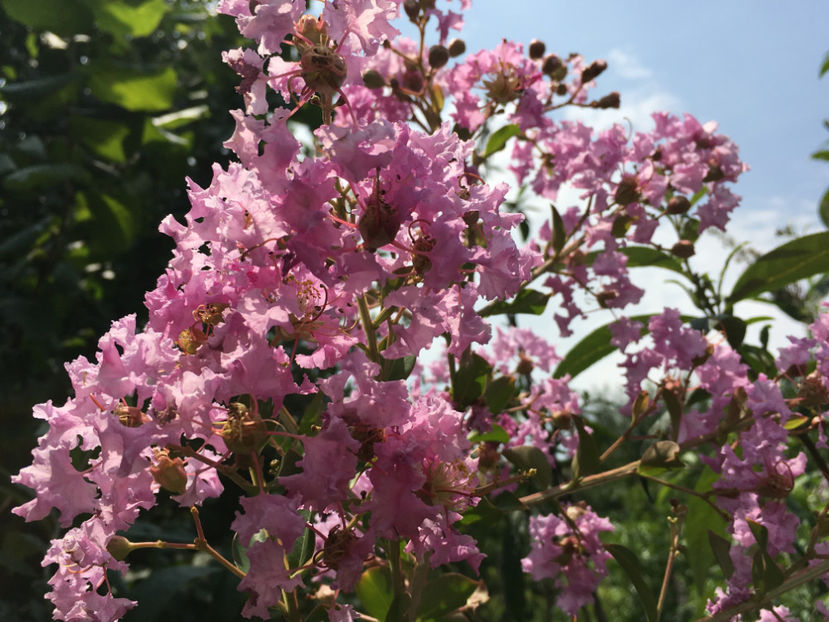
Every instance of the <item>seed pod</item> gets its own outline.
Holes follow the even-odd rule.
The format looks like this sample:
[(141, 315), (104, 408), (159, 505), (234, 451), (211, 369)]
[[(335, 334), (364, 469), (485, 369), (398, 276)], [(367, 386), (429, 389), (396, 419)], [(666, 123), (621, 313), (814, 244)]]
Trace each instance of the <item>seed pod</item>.
[(618, 109), (620, 106), (620, 95), (617, 91), (613, 91), (599, 99), (597, 103), (597, 107), (601, 109)]
[(556, 94), (560, 96), (564, 96), (567, 95), (568, 91), (567, 85), (563, 83), (560, 83), (556, 88)]
[(668, 214), (677, 215), (686, 213), (691, 207), (690, 201), (684, 196), (679, 195), (671, 198), (667, 204), (666, 211)]
[(134, 547), (133, 543), (123, 536), (115, 535), (107, 543), (106, 548), (109, 554), (117, 561), (123, 561), (127, 557)]
[(428, 63), (433, 68), (438, 69), (446, 65), (450, 57), (449, 49), (442, 45), (432, 45), (428, 52)]
[(373, 197), (367, 201), (366, 210), (358, 222), (358, 227), (367, 249), (372, 252), (393, 241), (400, 227), (400, 223), (394, 208), (381, 198)]
[(554, 54), (548, 54), (544, 59), (542, 66), (542, 73), (550, 76), (564, 65), (560, 57)]
[(625, 176), (620, 182), (616, 190), (614, 197), (615, 201), (620, 205), (627, 205), (638, 201), (640, 196), (637, 182), (635, 178), (631, 176)]
[(466, 50), (466, 45), (464, 41), (460, 38), (456, 38), (449, 42), (448, 50), (451, 57), (454, 58), (459, 56), (463, 54)]
[(537, 39), (535, 39), (530, 42), (528, 50), (529, 57), (535, 60), (539, 59), (543, 57), (546, 50), (546, 46), (544, 42)]
[(365, 86), (370, 89), (379, 89), (385, 87), (385, 80), (379, 72), (373, 69), (370, 69), (362, 74), (362, 79)]
[(603, 60), (597, 60), (582, 71), (581, 81), (584, 83), (591, 81), (597, 77), (607, 69), (607, 63)]
[(682, 259), (687, 259), (695, 254), (695, 248), (693, 243), (689, 240), (680, 240), (671, 247), (671, 252), (673, 255)]

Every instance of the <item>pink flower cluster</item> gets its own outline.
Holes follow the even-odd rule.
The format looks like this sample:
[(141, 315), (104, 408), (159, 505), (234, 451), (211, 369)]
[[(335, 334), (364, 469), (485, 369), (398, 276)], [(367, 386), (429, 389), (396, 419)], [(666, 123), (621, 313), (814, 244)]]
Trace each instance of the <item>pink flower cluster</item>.
[[(669, 250), (652, 241), (659, 222), (672, 219), (723, 229), (737, 200), (728, 187), (745, 169), (734, 145), (711, 124), (657, 113), (654, 130), (629, 137), (620, 125), (598, 133), (580, 122), (554, 120), (551, 113), (565, 106), (618, 107), (618, 93), (591, 102), (588, 93), (606, 64), (529, 52), (509, 41), (448, 66), (463, 46), (446, 41), (462, 24), (462, 14), (418, 0), (344, 0), (325, 2), (319, 18), (306, 14), (304, 0), (221, 0), (219, 10), (234, 17), (254, 48), (228, 51), (223, 58), (240, 76), (245, 109), (231, 111), (237, 128), (226, 143), (239, 162), (218, 166), (207, 189), (189, 182), (190, 209), (183, 224), (168, 216), (160, 227), (176, 244), (171, 260), (145, 301), (150, 321), (138, 331), (135, 315), (118, 320), (100, 341), (95, 361), (80, 358), (67, 365), (75, 395), (59, 408), (48, 402), (34, 409), (50, 426), (15, 482), (33, 489), (36, 497), (13, 511), (34, 521), (57, 509), (67, 534), (53, 541), (43, 565), (57, 564), (50, 595), (57, 620), (118, 619), (136, 603), (111, 593), (105, 573), (128, 569), (123, 537), (140, 513), (157, 506), (162, 488), (184, 507), (199, 507), (231, 485), (240, 489), (240, 509), (231, 526), (245, 549), (250, 568), (230, 567), (249, 596), (242, 614), (267, 618), (287, 592), (327, 584), (339, 595), (353, 592), (368, 563), (392, 565), (401, 554), (432, 568), (465, 561), (476, 573), (485, 556), (457, 523), (487, 492), (512, 490), (547, 466), (566, 478), (565, 460), (579, 455), (582, 436), (590, 432), (568, 378), (550, 374), (561, 359), (551, 345), (524, 328), (491, 329), (486, 311), (539, 282), (545, 300), (555, 300), (561, 335), (583, 314), (576, 293), (585, 291), (602, 308), (623, 309), (645, 293), (631, 282), (625, 251), (636, 245), (687, 259), (694, 240), (681, 239)], [(768, 530), (767, 555), (793, 552), (794, 525), (783, 501), (806, 466), (804, 454), (786, 452), (791, 407), (774, 379), (752, 378), (736, 352), (684, 324), (678, 310), (668, 309), (647, 323), (653, 347), (642, 347), (642, 324), (622, 317), (612, 326), (613, 344), (626, 352), (627, 392), (632, 405), (649, 381), (682, 397), (695, 385), (710, 396), (706, 408), (685, 412), (673, 438), (716, 448), (707, 461), (718, 474), (716, 504), (731, 517), (733, 577), (711, 606), (712, 613), (750, 596), (753, 524)], [(534, 580), (554, 579), (559, 607), (572, 616), (591, 601), (610, 557), (598, 535), (614, 527), (581, 502), (562, 504), (562, 514), (530, 517), (531, 549), (521, 563)], [(587, 207), (569, 207), (542, 227), (539, 240), (519, 248), (513, 235), (524, 216), (502, 209), (508, 187), (483, 182), (488, 155), (476, 142), (493, 118), (515, 127), (510, 169), (539, 196), (553, 201), (565, 183), (581, 191)], [(812, 327), (813, 336), (780, 353), (780, 366), (820, 394), (829, 371), (829, 321), (825, 316)], [(319, 103), (324, 120), (311, 145), (301, 145), (288, 125), (295, 109)], [(420, 29), (434, 17), (440, 42), (431, 48), (401, 37), (390, 22), (402, 9)], [(286, 565), (287, 554), (305, 533), (315, 534), (316, 550), (298, 566)], [(439, 337), (446, 347), (426, 370), (419, 357)], [(330, 607), (331, 620), (355, 619), (358, 613), (343, 601)], [(295, 103), (292, 109), (268, 109), (268, 89)], [(475, 443), (475, 435), (498, 429), (508, 437)], [(545, 456), (528, 470), (515, 455)], [(451, 98), (454, 123), (443, 120), (443, 107)], [(717, 432), (738, 434), (731, 444), (717, 440)], [(816, 359), (818, 376), (801, 373)], [(280, 55), (286, 41), (294, 52)]]

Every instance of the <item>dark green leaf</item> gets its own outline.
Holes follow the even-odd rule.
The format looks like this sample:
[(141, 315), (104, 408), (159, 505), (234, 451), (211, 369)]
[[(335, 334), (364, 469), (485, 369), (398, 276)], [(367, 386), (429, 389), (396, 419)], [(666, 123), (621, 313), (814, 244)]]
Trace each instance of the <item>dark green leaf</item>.
[(129, 127), (120, 123), (111, 121), (86, 117), (72, 116), (69, 120), (70, 134), (73, 138), (83, 143), (99, 156), (122, 164), (126, 159), (123, 143), (130, 131)]
[(673, 391), (666, 391), (668, 390), (662, 392), (662, 396), (669, 414), (671, 422), (671, 434), (672, 440), (676, 440), (678, 436), (681, 422), (683, 406), (678, 397)]
[(437, 618), (464, 606), (471, 595), (475, 592), (479, 583), (470, 578), (458, 573), (444, 573), (427, 583), (422, 594), (420, 606), (418, 612), (418, 619), (427, 619)]
[(764, 550), (755, 552), (752, 561), (752, 583), (757, 593), (762, 594), (781, 585), (785, 579), (782, 571), (771, 556)]
[(813, 153), (811, 156), (812, 159), (827, 161), (829, 161), (829, 150), (820, 150)]
[(356, 593), (362, 604), (362, 608), (365, 612), (379, 620), (385, 620), (388, 613), (394, 597), (390, 572), (388, 567), (371, 567), (363, 573), (356, 587)]
[(92, 24), (92, 15), (88, 8), (80, 0), (2, 0), (2, 7), (10, 17), (36, 31), (42, 31), (47, 30), (60, 35), (90, 32)]
[(528, 288), (524, 288), (510, 302), (504, 301), (499, 301), (493, 304), (487, 309), (481, 313), (481, 317), (488, 317), (494, 315), (510, 313), (515, 314), (530, 314), (539, 315), (543, 313), (549, 299), (549, 295)]
[(562, 217), (555, 206), (551, 203), (553, 232), (552, 233), (553, 237), (553, 247), (556, 253), (560, 252), (564, 246), (566, 239), (566, 232)]
[(195, 588), (191, 583), (221, 571), (218, 566), (189, 566), (179, 565), (158, 570), (154, 570), (149, 576), (138, 584), (131, 593), (132, 597), (139, 599), (142, 604), (141, 610), (136, 609), (134, 619), (142, 621), (152, 621), (160, 619), (163, 611), (172, 600)]
[(493, 415), (497, 415), (503, 411), (509, 403), (515, 392), (515, 379), (508, 376), (501, 376), (487, 384), (484, 394), (484, 400), (488, 408)]
[(819, 215), (824, 225), (829, 229), (829, 189), (827, 189), (821, 199), (819, 206)]
[(649, 247), (641, 246), (622, 248), (621, 252), (628, 257), (627, 267), (660, 267), (684, 274), (682, 266), (679, 260), (673, 256), (658, 250)]
[(700, 221), (693, 218), (687, 218), (682, 227), (680, 233), (680, 239), (687, 240), (694, 243), (699, 237), (699, 229)]
[(394, 597), (386, 615), (385, 622), (410, 622), (409, 611), (411, 605), (411, 597), (407, 592), (403, 592)]
[[(710, 568), (714, 561), (714, 556), (709, 543), (708, 530), (713, 531), (721, 536), (725, 536), (725, 521), (713, 508), (700, 498), (696, 496), (690, 496), (686, 503), (688, 510), (683, 530), (686, 541), (686, 554), (698, 594), (703, 595)], [(695, 492), (704, 493), (710, 492), (713, 482), (718, 479), (718, 475), (706, 467), (694, 487)]]
[(172, 105), (177, 83), (176, 71), (170, 67), (153, 71), (145, 72), (130, 68), (98, 67), (91, 71), (89, 81), (90, 88), (95, 96), (102, 101), (115, 104), (131, 111), (161, 111), (169, 109)]
[(706, 317), (694, 318), (689, 321), (691, 327), (704, 333), (706, 333), (711, 330), (717, 330), (723, 332), (732, 348), (736, 350), (741, 346), (746, 332), (746, 322), (740, 318), (730, 315), (722, 314), (714, 317)]
[(53, 186), (69, 181), (84, 181), (89, 177), (88, 172), (81, 167), (73, 164), (40, 164), (19, 169), (6, 176), (3, 181), (3, 186), (7, 189), (13, 191), (26, 191)]
[(492, 134), (488, 140), (483, 156), (485, 158), (505, 148), (507, 141), (513, 137), (520, 133), (520, 127), (516, 124), (510, 124), (498, 129)]
[[(573, 347), (555, 369), (554, 378), (560, 378), (568, 374), (573, 378), (595, 363), (614, 351), (617, 348), (610, 343), (612, 336), (610, 329), (611, 322), (594, 330)], [(648, 321), (651, 315), (640, 315), (629, 318), (643, 324), (642, 335), (647, 334)]]
[(552, 483), (552, 470), (546, 455), (537, 447), (524, 445), (503, 450), (503, 456), (518, 468), (524, 471), (532, 469), (535, 469), (535, 474), (532, 479), (540, 489), (547, 489)]
[(829, 71), (829, 53), (827, 53), (821, 65), (819, 73), (819, 77), (823, 77), (824, 74), (828, 71)]
[(101, 252), (108, 254), (116, 254), (126, 251), (132, 243), (135, 233), (135, 225), (133, 216), (125, 206), (113, 197), (107, 195), (89, 194), (88, 199), (88, 207), (93, 216), (96, 229), (100, 234), (105, 232), (105, 236), (99, 236), (96, 241), (101, 245)]
[(456, 408), (464, 409), (481, 397), (492, 369), (491, 365), (484, 359), (475, 353), (462, 358), (453, 383), (452, 398)]
[(381, 370), (377, 379), (381, 381), (386, 381), (403, 380), (407, 379), (413, 370), (416, 358), (413, 354), (396, 359), (388, 359), (381, 357)]
[(579, 416), (572, 419), (576, 426), (579, 438), (579, 445), (573, 458), (571, 465), (574, 480), (599, 471), (600, 462), (600, 453), (597, 445), (594, 436), (587, 431), (583, 421)]
[(69, 72), (57, 75), (20, 82), (15, 82), (8, 84), (0, 88), (0, 92), (4, 99), (13, 102), (24, 102), (37, 99), (54, 94), (54, 92), (79, 79), (79, 75), (75, 73)]
[(649, 622), (657, 622), (657, 602), (652, 592), (643, 578), (640, 565), (637, 557), (633, 551), (619, 544), (608, 544), (604, 547), (614, 558), (619, 565), (625, 572), (633, 585), (638, 595), (645, 614), (645, 619)]
[(731, 303), (784, 287), (801, 279), (829, 271), (829, 232), (822, 232), (795, 239), (765, 254), (749, 267), (739, 278), (728, 298)]
[(709, 543), (715, 559), (720, 567), (725, 578), (729, 579), (732, 575), (734, 571), (734, 566), (729, 553), (730, 549), (730, 541), (709, 529), (708, 534)]
[(492, 424), (491, 431), (484, 433), (475, 432), (469, 436), (469, 440), (473, 443), (490, 442), (507, 443), (510, 437), (503, 427), (497, 424)]

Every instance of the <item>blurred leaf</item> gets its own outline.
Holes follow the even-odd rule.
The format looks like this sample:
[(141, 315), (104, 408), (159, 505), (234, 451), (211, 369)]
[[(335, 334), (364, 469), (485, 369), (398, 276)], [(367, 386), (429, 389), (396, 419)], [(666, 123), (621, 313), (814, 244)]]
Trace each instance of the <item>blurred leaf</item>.
[(554, 204), (551, 203), (552, 219), (552, 235), (553, 249), (558, 253), (563, 249), (566, 239), (566, 233), (564, 224), (561, 216)]
[(824, 74), (828, 71), (829, 71), (829, 53), (827, 53), (821, 65), (819, 73), (819, 77), (823, 77)]
[(131, 591), (130, 596), (142, 603), (132, 614), (132, 619), (139, 621), (153, 621), (158, 620), (160, 615), (171, 600), (189, 590), (194, 589), (192, 583), (197, 580), (222, 571), (217, 565), (205, 566), (188, 566), (181, 565), (161, 569), (157, 569), (141, 582)]
[(413, 355), (410, 355), (395, 359), (387, 359), (381, 356), (380, 364), (381, 368), (377, 380), (384, 381), (404, 380), (409, 377), (414, 367), (417, 357)]
[(418, 613), (418, 619), (434, 619), (456, 610), (465, 605), (468, 599), (475, 591), (479, 585), (477, 581), (458, 573), (443, 573), (436, 578), (428, 582), (424, 588)]
[(571, 464), (574, 480), (596, 472), (599, 470), (600, 460), (600, 452), (594, 436), (588, 432), (584, 423), (580, 417), (576, 416), (573, 421), (577, 429), (579, 440), (579, 444)]
[[(611, 322), (594, 330), (571, 348), (556, 368), (553, 374), (555, 378), (560, 378), (569, 373), (571, 379), (618, 348), (609, 343), (612, 337), (610, 329)], [(643, 323), (642, 335), (647, 334), (648, 321), (651, 314), (631, 317), (631, 320)]]
[(608, 544), (604, 547), (614, 558), (619, 565), (625, 572), (633, 585), (638, 595), (645, 614), (645, 619), (649, 622), (655, 622), (658, 620), (657, 613), (657, 602), (651, 590), (643, 579), (640, 565), (637, 557), (634, 552), (626, 547), (619, 544)]
[(513, 314), (528, 314), (541, 315), (545, 309), (550, 296), (529, 288), (524, 288), (510, 301), (498, 301), (491, 305), (486, 310), (481, 312), (481, 317), (487, 317), (500, 314), (512, 313)]
[(781, 569), (767, 551), (763, 550), (755, 552), (752, 561), (752, 583), (757, 593), (762, 594), (781, 585), (784, 580), (784, 575)]
[(684, 275), (683, 269), (679, 260), (671, 255), (649, 247), (641, 246), (634, 246), (620, 249), (623, 254), (628, 257), (627, 267), (659, 267), (671, 270)]
[(6, 100), (13, 102), (24, 102), (37, 99), (54, 94), (54, 92), (79, 79), (79, 74), (71, 72), (63, 73), (62, 74), (18, 82), (11, 82), (0, 88), (0, 95)]
[(3, 181), (3, 186), (7, 189), (13, 191), (26, 191), (48, 187), (69, 181), (84, 181), (89, 177), (88, 172), (80, 166), (72, 164), (40, 164), (19, 169), (6, 176)]
[(484, 433), (473, 432), (468, 439), (473, 443), (490, 442), (507, 443), (510, 438), (504, 428), (497, 424), (492, 424), (491, 431)]
[(167, 130), (172, 130), (198, 120), (209, 116), (209, 108), (205, 105), (200, 105), (187, 108), (173, 112), (153, 118), (152, 122), (155, 127)]
[(824, 225), (829, 229), (829, 189), (827, 189), (822, 198), (819, 205), (819, 215)]
[(545, 489), (550, 487), (552, 483), (552, 471), (547, 456), (537, 447), (525, 445), (508, 448), (503, 451), (503, 456), (523, 472), (531, 469), (535, 469), (535, 474), (532, 479), (540, 489)]
[(681, 448), (676, 442), (668, 440), (662, 440), (655, 442), (648, 447), (643, 454), (637, 472), (644, 476), (655, 476), (669, 469), (680, 469), (684, 467), (684, 463), (678, 458)]
[[(700, 498), (692, 495), (686, 502), (688, 512), (683, 526), (686, 542), (685, 553), (689, 563), (698, 595), (704, 595), (705, 585), (709, 570), (714, 561), (714, 556), (710, 546), (708, 532), (712, 531), (721, 536), (725, 537), (725, 521), (713, 508)], [(699, 493), (706, 493), (711, 490), (713, 482), (717, 480), (719, 476), (706, 466), (693, 489)]]
[(493, 415), (497, 415), (503, 411), (509, 403), (515, 392), (515, 379), (507, 376), (502, 376), (488, 383), (484, 392), (484, 400), (488, 408)]
[(98, 156), (120, 163), (124, 163), (126, 159), (123, 143), (124, 138), (130, 133), (130, 128), (118, 122), (79, 116), (71, 116), (69, 120), (70, 134), (92, 150)]
[(110, 33), (122, 39), (127, 36), (134, 37), (144, 37), (155, 31), (164, 15), (170, 9), (164, 0), (148, 0), (139, 4), (131, 3), (118, 0), (104, 0), (96, 3), (94, 14), (96, 25), (102, 30)]
[(2, 0), (3, 8), (10, 17), (36, 31), (49, 31), (60, 34), (90, 33), (92, 28), (92, 14), (82, 1), (78, 0)]
[(0, 176), (4, 175), (16, 169), (16, 165), (13, 159), (8, 155), (0, 152)]
[(369, 568), (363, 573), (356, 587), (356, 592), (366, 613), (380, 620), (385, 620), (394, 598), (390, 572), (387, 566)]
[(452, 389), (452, 399), (457, 409), (464, 409), (481, 397), (492, 369), (491, 365), (487, 361), (477, 354), (471, 354), (462, 358), (454, 379)]
[(105, 232), (105, 236), (101, 236), (95, 241), (99, 244), (101, 252), (106, 255), (112, 255), (124, 252), (132, 243), (135, 232), (135, 225), (132, 214), (123, 204), (111, 196), (100, 194), (89, 194), (87, 198), (89, 208), (92, 213), (95, 226), (99, 232)]
[(713, 553), (714, 557), (721, 569), (725, 578), (729, 579), (732, 575), (734, 571), (734, 566), (729, 553), (730, 549), (730, 541), (709, 529), (708, 532), (709, 544)]
[(521, 132), (518, 124), (510, 124), (496, 130), (490, 137), (487, 142), (483, 157), (486, 158), (495, 153), (505, 148), (507, 141)]
[(811, 156), (812, 159), (820, 160), (829, 161), (829, 150), (820, 150), (813, 153)]
[(131, 111), (160, 111), (169, 109), (172, 105), (177, 83), (177, 75), (174, 69), (170, 67), (148, 72), (129, 67), (117, 68), (110, 66), (100, 66), (90, 69), (89, 85), (94, 95), (102, 101), (115, 104)]
[(829, 232), (822, 232), (795, 239), (765, 254), (746, 269), (735, 284), (727, 300), (731, 303), (755, 296), (761, 293), (779, 289), (797, 281), (821, 273), (829, 272)]
[(741, 346), (746, 332), (746, 322), (740, 318), (726, 314), (722, 314), (714, 317), (703, 317), (691, 319), (689, 323), (691, 327), (706, 334), (709, 330), (715, 330), (720, 331), (725, 334), (729, 344), (735, 350)]

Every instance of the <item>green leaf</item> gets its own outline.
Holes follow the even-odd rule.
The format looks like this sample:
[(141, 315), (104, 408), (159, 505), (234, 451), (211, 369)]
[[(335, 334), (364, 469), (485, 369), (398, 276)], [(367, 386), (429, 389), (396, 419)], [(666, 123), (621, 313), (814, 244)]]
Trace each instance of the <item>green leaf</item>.
[(829, 232), (822, 232), (795, 239), (763, 255), (740, 276), (728, 298), (730, 304), (762, 293), (782, 288), (801, 279), (829, 271)]
[(598, 471), (600, 463), (600, 453), (597, 445), (594, 436), (587, 431), (583, 421), (580, 417), (577, 416), (572, 418), (576, 426), (579, 438), (579, 445), (572, 460), (571, 466), (574, 480)]
[(414, 367), (416, 360), (416, 356), (412, 355), (408, 355), (397, 359), (387, 359), (381, 356), (381, 370), (376, 380), (385, 381), (404, 380), (409, 377)]
[(126, 156), (123, 145), (124, 140), (130, 132), (130, 128), (120, 123), (106, 120), (77, 116), (71, 116), (69, 120), (70, 135), (88, 147), (99, 156), (117, 162), (122, 163), (126, 161)]
[(501, 376), (487, 384), (484, 394), (484, 400), (488, 408), (493, 415), (497, 415), (503, 411), (509, 403), (515, 392), (515, 379), (508, 376)]
[(540, 489), (544, 489), (549, 488), (552, 483), (552, 470), (546, 455), (537, 447), (525, 445), (521, 446), (508, 448), (503, 451), (503, 456), (521, 470), (526, 471), (531, 469), (535, 469), (535, 474), (532, 479)]
[(201, 105), (183, 109), (153, 118), (152, 122), (155, 127), (167, 130), (173, 130), (209, 116), (209, 107), (205, 105)]
[(102, 235), (97, 235), (95, 241), (101, 244), (103, 252), (115, 254), (127, 250), (132, 243), (136, 231), (136, 227), (133, 216), (125, 206), (113, 197), (106, 195), (90, 194), (88, 198), (88, 205), (93, 217), (97, 232)]
[(564, 246), (566, 239), (566, 232), (562, 217), (555, 206), (551, 202), (553, 232), (552, 230), (553, 240), (553, 248), (557, 253), (561, 251)]
[(797, 414), (793, 414), (793, 415), (789, 417), (783, 425), (784, 429), (789, 431), (794, 430), (811, 421), (811, 418), (809, 417)]
[(667, 269), (685, 275), (680, 261), (673, 256), (658, 250), (649, 247), (641, 246), (634, 246), (620, 249), (623, 254), (628, 257), (627, 267), (658, 267)]
[[(594, 330), (573, 347), (555, 369), (554, 378), (560, 378), (568, 374), (573, 378), (592, 365), (611, 353), (617, 348), (610, 343), (612, 336), (610, 329), (611, 322)], [(629, 319), (643, 323), (642, 335), (648, 334), (648, 321), (651, 315), (638, 315)]]
[(395, 597), (390, 606), (386, 615), (385, 622), (410, 622), (409, 611), (411, 605), (411, 596), (406, 592), (402, 592)]
[(736, 350), (742, 345), (746, 330), (747, 323), (740, 318), (726, 314), (722, 314), (714, 317), (703, 317), (691, 319), (689, 323), (691, 327), (706, 334), (709, 330), (717, 330), (724, 333), (731, 347)]
[(469, 437), (469, 441), (473, 443), (490, 442), (507, 443), (510, 438), (504, 428), (497, 424), (492, 424), (491, 431), (484, 433), (473, 432)]
[(645, 619), (649, 622), (657, 622), (657, 602), (653, 594), (642, 576), (641, 567), (637, 557), (633, 551), (622, 545), (618, 544), (608, 544), (604, 547), (614, 558), (619, 565), (625, 572), (633, 585), (638, 595), (645, 614)]
[(130, 595), (140, 599), (144, 606), (140, 612), (136, 611), (135, 620), (146, 621), (164, 619), (163, 613), (170, 605), (171, 601), (197, 588), (199, 579), (203, 579), (220, 571), (218, 565), (200, 566), (179, 565), (161, 569), (155, 569), (147, 578), (139, 582)]
[(819, 208), (819, 215), (824, 225), (829, 229), (829, 189), (827, 189), (820, 201)]
[(85, 181), (89, 175), (85, 168), (72, 164), (40, 164), (19, 169), (7, 175), (3, 181), (3, 186), (9, 191), (26, 191), (54, 186), (69, 181)]
[(541, 315), (545, 309), (550, 296), (535, 290), (528, 288), (524, 288), (510, 302), (504, 301), (499, 301), (489, 306), (489, 308), (481, 312), (481, 317), (487, 317), (500, 314), (528, 314)]
[(253, 535), (247, 544), (241, 543), (238, 533), (234, 533), (231, 545), (231, 551), (234, 564), (240, 569), (245, 572), (249, 571), (250, 565), (250, 561), (246, 553), (247, 549), (252, 545), (258, 542), (264, 542), (268, 537), (267, 531), (263, 528)]
[(730, 541), (709, 529), (708, 534), (709, 544), (713, 553), (714, 557), (721, 569), (725, 578), (729, 579), (732, 575), (734, 571), (734, 566), (729, 553), (730, 549)]
[(462, 358), (460, 365), (453, 381), (452, 398), (456, 408), (463, 410), (473, 403), (482, 396), (485, 387), (492, 370), (491, 366), (487, 361), (477, 354), (471, 354)]
[(672, 469), (683, 468), (685, 465), (678, 457), (681, 451), (680, 447), (676, 442), (668, 440), (661, 440), (655, 442), (648, 447), (643, 454), (637, 471), (643, 475), (655, 475), (667, 469)]
[(480, 585), (477, 581), (458, 573), (444, 573), (427, 583), (422, 593), (421, 602), (418, 612), (418, 619), (428, 620), (440, 617), (464, 606), (469, 598)]
[(132, 68), (98, 67), (90, 71), (89, 85), (92, 92), (99, 100), (117, 105), (131, 111), (162, 111), (171, 108), (177, 85), (177, 73), (170, 67), (148, 72), (140, 71)]
[(823, 77), (824, 74), (828, 71), (829, 71), (829, 53), (827, 53), (821, 65), (819, 73), (819, 77)]
[(813, 153), (811, 156), (812, 159), (827, 161), (829, 161), (829, 150), (820, 150)]
[[(714, 562), (714, 555), (709, 544), (708, 530), (713, 531), (721, 536), (725, 536), (725, 521), (713, 508), (700, 498), (692, 495), (687, 502), (688, 511), (683, 529), (686, 541), (686, 554), (698, 595), (705, 595), (705, 584), (708, 577), (710, 567)], [(695, 492), (706, 493), (712, 489), (712, 483), (717, 480), (719, 476), (706, 466), (694, 487)]]
[(356, 593), (362, 604), (362, 609), (379, 620), (385, 620), (394, 599), (391, 576), (388, 567), (372, 567), (365, 571), (358, 582), (356, 588)]
[(115, 0), (105, 0), (96, 6), (94, 15), (97, 27), (122, 39), (126, 37), (144, 37), (154, 32), (164, 15), (169, 9), (168, 5), (162, 0), (149, 0), (137, 5), (133, 3)]
[(82, 1), (76, 0), (2, 0), (2, 6), (8, 16), (36, 31), (43, 31), (47, 30), (59, 35), (87, 32), (91, 34), (92, 20), (92, 14)]
[(518, 124), (510, 124), (500, 128), (491, 135), (487, 143), (483, 156), (484, 159), (505, 148), (507, 141), (521, 132)]
[(78, 73), (68, 72), (57, 75), (19, 82), (14, 82), (7, 84), (0, 89), (0, 94), (5, 99), (12, 102), (24, 102), (39, 99), (53, 94), (67, 85), (74, 82), (78, 81), (80, 77)]
[(755, 552), (752, 562), (752, 583), (757, 593), (763, 594), (777, 587), (782, 584), (784, 580), (784, 576), (782, 571), (771, 556), (764, 550)]

